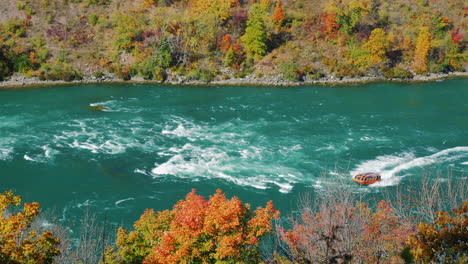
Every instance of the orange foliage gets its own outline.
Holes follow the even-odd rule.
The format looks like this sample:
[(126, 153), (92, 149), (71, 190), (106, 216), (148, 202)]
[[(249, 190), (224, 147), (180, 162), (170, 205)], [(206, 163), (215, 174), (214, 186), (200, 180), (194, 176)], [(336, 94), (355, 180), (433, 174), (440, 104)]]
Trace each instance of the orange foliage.
[(157, 1), (155, 0), (143, 0), (143, 7), (148, 8), (152, 7), (155, 4), (157, 4)]
[(118, 259), (131, 263), (140, 259), (146, 264), (173, 263), (213, 263), (217, 261), (234, 260), (242, 261), (247, 260), (256, 262), (260, 257), (258, 250), (260, 238), (272, 232), (271, 221), (279, 216), (279, 212), (275, 209), (270, 201), (265, 208), (258, 208), (254, 213), (250, 215), (250, 206), (241, 202), (237, 197), (229, 199), (219, 190), (207, 201), (193, 190), (184, 199), (178, 202), (171, 211), (166, 211), (157, 214), (152, 210), (147, 210), (135, 224), (135, 230), (127, 234), (123, 228), (119, 230), (117, 242), (117, 253), (111, 252), (106, 258), (108, 263), (116, 263), (109, 260)]
[(57, 247), (60, 242), (50, 231), (46, 231), (40, 234), (36, 231), (28, 230), (34, 220), (39, 214), (39, 203), (35, 202), (31, 203), (24, 203), (23, 210), (15, 214), (9, 212), (10, 206), (20, 206), (22, 198), (20, 196), (16, 196), (10, 191), (0, 194), (0, 263), (25, 263), (46, 264), (53, 263), (53, 258), (61, 253)]
[(356, 249), (357, 253), (357, 258), (366, 259), (366, 263), (401, 263), (400, 253), (405, 246), (406, 241), (409, 235), (413, 233), (412, 228), (409, 222), (401, 221), (389, 204), (384, 201), (380, 201), (374, 214), (364, 214), (367, 219), (363, 225), (364, 229), (362, 236), (362, 242), (364, 246)]
[(337, 31), (340, 27), (339, 24), (336, 23), (336, 14), (334, 13), (329, 13), (325, 16), (325, 20), (326, 30), (329, 35), (331, 35), (337, 32)]
[(277, 0), (275, 8), (273, 14), (273, 20), (275, 24), (279, 27), (281, 26), (286, 18), (285, 13), (283, 9), (283, 5), (281, 1), (282, 0)]
[(468, 200), (461, 207), (454, 209), (451, 213), (445, 212), (438, 212), (434, 223), (428, 224), (424, 223), (420, 223), (418, 227), (418, 232), (409, 239), (408, 244), (411, 248), (411, 251), (417, 261), (424, 263), (468, 263)]
[(220, 47), (221, 51), (226, 52), (227, 52), (232, 45), (232, 36), (229, 34), (227, 34), (223, 36)]

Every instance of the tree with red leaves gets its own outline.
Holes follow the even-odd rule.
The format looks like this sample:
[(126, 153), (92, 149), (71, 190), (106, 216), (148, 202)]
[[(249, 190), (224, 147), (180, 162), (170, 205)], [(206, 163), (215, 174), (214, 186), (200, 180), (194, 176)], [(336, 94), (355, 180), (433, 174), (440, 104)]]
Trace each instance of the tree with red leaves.
[[(410, 223), (399, 218), (389, 204), (381, 200), (374, 212), (362, 203), (358, 203), (354, 207), (350, 201), (341, 201), (329, 200), (322, 203), (319, 209), (315, 210), (307, 205), (303, 208), (299, 219), (292, 221), (292, 229), (286, 230), (280, 227), (279, 237), (287, 246), (285, 255), (295, 263), (322, 263), (326, 264), (333, 263), (354, 263), (403, 263), (400, 254), (405, 247), (407, 236), (413, 232)], [(286, 261), (279, 261), (279, 263), (291, 263)]]
[(106, 255), (106, 263), (140, 263), (151, 264), (174, 263), (260, 263), (259, 245), (261, 238), (271, 233), (273, 229), (271, 224), (272, 220), (278, 218), (279, 212), (273, 206), (272, 201), (268, 202), (265, 208), (260, 207), (252, 213), (248, 204), (244, 204), (236, 197), (228, 200), (223, 192), (219, 190), (207, 200), (192, 190), (185, 199), (178, 202), (171, 211), (167, 210), (156, 214), (153, 210), (147, 210), (134, 225), (135, 230), (128, 233), (123, 228), (119, 229), (116, 245), (117, 249), (109, 249)]
[(284, 22), (286, 18), (285, 13), (283, 9), (283, 5), (281, 1), (282, 0), (278, 0), (276, 3), (276, 5), (273, 14), (273, 20), (275, 24), (278, 28), (280, 28)]

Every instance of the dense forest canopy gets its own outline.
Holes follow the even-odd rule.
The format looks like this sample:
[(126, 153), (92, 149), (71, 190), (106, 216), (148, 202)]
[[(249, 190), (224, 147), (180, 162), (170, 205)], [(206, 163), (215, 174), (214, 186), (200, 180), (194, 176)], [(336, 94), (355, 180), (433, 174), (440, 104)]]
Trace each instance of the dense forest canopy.
[(316, 79), (325, 76), (343, 77), (382, 76), (389, 78), (407, 78), (417, 74), (463, 71), (467, 69), (466, 28), (468, 9), (464, 0), (397, 0), (393, 1), (373, 0), (134, 0), (4, 0), (0, 6), (0, 80), (5, 79), (17, 72), (29, 77), (53, 80), (68, 80), (79, 79), (84, 75), (101, 75), (112, 72), (119, 78), (128, 79), (134, 76), (162, 81), (170, 75), (184, 76), (188, 79), (207, 81), (217, 78), (227, 79), (252, 74), (256, 76), (280, 75), (287, 80)]

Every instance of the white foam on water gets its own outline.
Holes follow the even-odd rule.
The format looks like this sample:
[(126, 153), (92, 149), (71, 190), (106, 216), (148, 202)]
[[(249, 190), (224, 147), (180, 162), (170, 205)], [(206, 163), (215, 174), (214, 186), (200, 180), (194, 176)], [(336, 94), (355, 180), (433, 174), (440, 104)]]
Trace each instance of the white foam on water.
[[(259, 189), (268, 189), (275, 185), (278, 187), (280, 192), (286, 193), (291, 191), (294, 183), (299, 182), (301, 174), (296, 169), (285, 167), (279, 164), (267, 164), (261, 159), (269, 150), (258, 147), (252, 147), (238, 151), (240, 156), (227, 154), (233, 151), (225, 150), (220, 147), (202, 147), (188, 143), (179, 148), (172, 147), (172, 155), (169, 159), (161, 164), (155, 164), (155, 166), (151, 171), (152, 177), (169, 177), (188, 178), (192, 180), (207, 179), (222, 179), (235, 184), (243, 186), (248, 186)], [(160, 156), (168, 156), (171, 151), (162, 152)]]
[(468, 161), (467, 162), (463, 162), (459, 164), (465, 165), (468, 165)]
[(13, 146), (16, 140), (12, 138), (6, 137), (2, 137), (4, 138), (0, 138), (0, 160), (8, 160), (10, 159), (14, 149)]
[(6, 160), (10, 158), (10, 154), (13, 152), (13, 148), (9, 148), (1, 147), (0, 150), (0, 160)]
[(140, 108), (132, 108), (129, 106), (129, 102), (136, 101), (138, 100), (134, 98), (122, 99), (122, 98), (118, 100), (111, 100), (100, 102), (93, 103), (89, 104), (91, 107), (96, 106), (102, 106), (108, 109), (104, 109), (101, 111), (108, 112), (118, 112), (137, 113), (142, 111), (142, 109)]
[(23, 157), (25, 160), (32, 161), (36, 161), (30, 157), (29, 156), (25, 154)]
[[(68, 125), (69, 129), (62, 131), (60, 135), (54, 135), (53, 143), (58, 147), (62, 147), (89, 151), (92, 153), (97, 153), (113, 155), (124, 153), (130, 148), (134, 148), (144, 152), (153, 153), (157, 148), (154, 142), (153, 132), (148, 128), (142, 128), (135, 130), (135, 126), (142, 126), (143, 121), (139, 119), (124, 121), (120, 121), (115, 123), (106, 119), (86, 119), (84, 120), (75, 120)], [(109, 129), (109, 127), (116, 127), (119, 129)]]
[(150, 176), (151, 174), (144, 170), (140, 169), (136, 169), (135, 168), (134, 173), (142, 174), (145, 175)]
[[(214, 143), (231, 144), (237, 144), (242, 141), (246, 137), (250, 136), (252, 133), (249, 128), (252, 124), (247, 123), (237, 124), (234, 122), (228, 122), (219, 124), (214, 126), (204, 123), (196, 124), (195, 122), (176, 116), (171, 116), (167, 118), (170, 120), (161, 131), (161, 135), (176, 138), (184, 138), (192, 142), (203, 140), (210, 141)], [(245, 128), (240, 130), (239, 127)]]
[(44, 157), (47, 159), (53, 159), (55, 155), (59, 153), (59, 151), (52, 148), (48, 145), (45, 145), (41, 147), (44, 151)]
[(360, 141), (375, 141), (380, 142), (389, 141), (389, 139), (385, 137), (374, 137), (368, 136), (364, 136), (360, 138)]
[(329, 144), (330, 145), (325, 146), (327, 147), (321, 147), (314, 150), (317, 152), (327, 150), (335, 150), (335, 147), (334, 146)]
[(78, 203), (76, 206), (77, 208), (86, 207), (90, 206), (91, 205), (96, 202), (94, 200), (90, 200), (88, 199), (82, 203)]
[(381, 174), (383, 180), (371, 186), (389, 186), (398, 184), (402, 177), (410, 175), (408, 174), (400, 174), (404, 171), (419, 167), (421, 168), (432, 164), (452, 162), (461, 159), (468, 157), (468, 147), (460, 146), (439, 151), (431, 155), (420, 157), (415, 157), (413, 153), (406, 153), (396, 156), (387, 155), (378, 157), (374, 160), (366, 161), (362, 163), (355, 169), (351, 173), (351, 177), (359, 173), (372, 172)]
[(115, 204), (117, 206), (122, 203), (124, 202), (131, 201), (135, 200), (135, 198), (131, 197), (129, 198), (128, 198), (116, 201)]

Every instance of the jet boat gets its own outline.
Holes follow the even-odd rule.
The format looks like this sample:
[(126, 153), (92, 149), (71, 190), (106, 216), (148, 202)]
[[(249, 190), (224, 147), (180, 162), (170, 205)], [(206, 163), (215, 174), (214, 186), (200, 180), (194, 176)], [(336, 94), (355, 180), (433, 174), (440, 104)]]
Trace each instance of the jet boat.
[(376, 173), (361, 173), (363, 174), (358, 174), (354, 176), (353, 181), (361, 185), (368, 185), (381, 181), (381, 175)]

